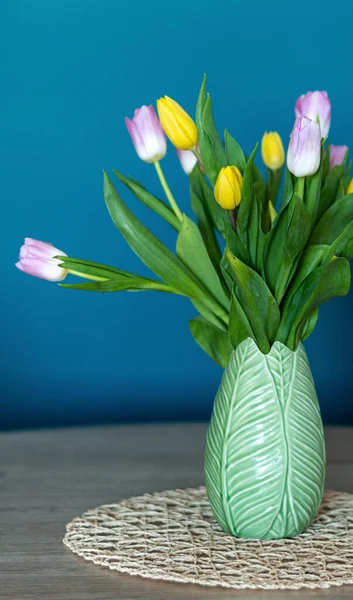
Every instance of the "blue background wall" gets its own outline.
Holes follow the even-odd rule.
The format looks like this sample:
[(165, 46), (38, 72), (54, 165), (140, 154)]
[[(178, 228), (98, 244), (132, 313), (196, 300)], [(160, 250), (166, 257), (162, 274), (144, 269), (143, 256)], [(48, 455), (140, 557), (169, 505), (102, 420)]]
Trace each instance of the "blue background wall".
[[(187, 300), (157, 293), (97, 295), (60, 289), (56, 285), (23, 275), (14, 266), (24, 235), (49, 241), (70, 255), (112, 264), (143, 274), (147, 273), (112, 224), (103, 202), (101, 169), (117, 169), (140, 180), (154, 193), (160, 193), (153, 167), (138, 161), (126, 130), (123, 116), (132, 114), (134, 108), (168, 93), (192, 113), (202, 76), (206, 70), (220, 130), (227, 126), (248, 153), (265, 129), (276, 129), (287, 141), (293, 119), (293, 104), (298, 95), (310, 89), (327, 89), (333, 103), (332, 143), (353, 145), (353, 93), (351, 35), (353, 0), (342, 0), (333, 16), (326, 0), (298, 0), (294, 3), (226, 0), (215, 2), (182, 0), (169, 5), (163, 0), (32, 0), (1, 0), (0, 7), (0, 140), (0, 157), (2, 212), (1, 256), (2, 268), (2, 334), (0, 422), (1, 428), (119, 420), (207, 418), (222, 371), (193, 342), (186, 323), (195, 313)], [(351, 343), (353, 332), (353, 293), (322, 307), (318, 328), (306, 344), (326, 422), (353, 422)], [(172, 147), (163, 163), (170, 185), (184, 210), (188, 208), (188, 182), (179, 165)], [(172, 248), (175, 239), (172, 230), (125, 192), (124, 198), (143, 221)]]

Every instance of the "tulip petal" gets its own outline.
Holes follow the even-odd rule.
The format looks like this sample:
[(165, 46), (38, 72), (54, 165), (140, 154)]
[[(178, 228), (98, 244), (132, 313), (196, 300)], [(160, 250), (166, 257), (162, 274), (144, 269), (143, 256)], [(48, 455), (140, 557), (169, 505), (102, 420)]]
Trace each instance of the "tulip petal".
[(33, 245), (44, 248), (49, 246), (53, 247), (53, 245), (52, 244), (48, 242), (44, 242), (33, 238), (27, 237), (25, 237), (24, 241), (25, 245)]
[(196, 145), (198, 137), (198, 131), (195, 123), (179, 104), (167, 96), (157, 101), (157, 108), (162, 126), (166, 134), (176, 148), (183, 150), (192, 150)]
[(20, 253), (20, 258), (25, 257), (35, 257), (52, 259), (56, 255), (68, 256), (50, 243), (40, 241), (33, 238), (25, 238), (24, 244), (21, 248)]
[(67, 256), (66, 254), (51, 244), (30, 238), (25, 238), (25, 242), (20, 251), (20, 260), (16, 263), (16, 267), (23, 272), (44, 279), (52, 281), (61, 281), (67, 276), (67, 270), (58, 266), (61, 261), (52, 257), (57, 256)]
[(139, 157), (144, 161), (146, 156), (145, 151), (143, 140), (134, 122), (126, 117), (125, 122), (127, 128), (130, 135), (136, 151)]
[(125, 123), (133, 142), (136, 152), (141, 159), (146, 162), (154, 162), (161, 159), (165, 156), (167, 148), (165, 134), (155, 112), (153, 106), (144, 106), (134, 110), (134, 116), (132, 120), (126, 118)]
[(67, 272), (66, 270), (58, 266), (59, 261), (55, 260), (50, 261), (37, 258), (25, 258), (20, 260), (20, 266), (16, 264), (17, 268), (30, 275), (40, 278), (48, 280), (53, 282), (57, 282), (66, 278)]
[(242, 176), (238, 168), (234, 166), (228, 166), (223, 168), (222, 168), (218, 176), (214, 189), (214, 196), (219, 205), (226, 210), (233, 210), (240, 204), (242, 187)]
[(261, 146), (262, 156), (264, 162), (267, 168), (272, 170), (276, 170), (282, 167), (284, 163), (284, 151), (282, 141), (278, 133), (276, 132), (266, 132), (263, 137)]
[(177, 155), (180, 161), (182, 167), (185, 172), (185, 173), (189, 175), (193, 170), (197, 162), (198, 162), (196, 157), (194, 153), (190, 150), (182, 150), (176, 149)]
[(312, 175), (318, 170), (320, 164), (321, 154), (321, 133), (319, 125), (315, 122), (305, 117), (300, 117), (296, 119), (292, 132), (287, 154), (287, 165), (290, 172), (298, 177), (302, 177)]
[(299, 97), (295, 106), (295, 111), (296, 117), (304, 116), (315, 122), (319, 121), (321, 132), (321, 137), (325, 138), (328, 134), (330, 126), (331, 116), (331, 104), (326, 91), (316, 91), (314, 92), (309, 92), (306, 94)]
[(15, 263), (15, 265), (20, 271), (25, 272), (24, 268), (21, 263), (21, 261), (17, 261), (19, 262)]
[(348, 150), (348, 147), (344, 145), (340, 146), (331, 145), (329, 146), (330, 156), (330, 168), (331, 170), (334, 166), (342, 164)]

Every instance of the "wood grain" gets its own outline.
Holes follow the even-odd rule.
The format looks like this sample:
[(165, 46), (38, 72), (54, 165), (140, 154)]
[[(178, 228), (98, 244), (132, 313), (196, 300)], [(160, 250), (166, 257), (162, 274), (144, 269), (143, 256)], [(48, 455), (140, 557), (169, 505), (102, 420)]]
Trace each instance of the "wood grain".
[[(133, 495), (178, 487), (198, 486), (203, 483), (203, 452), (206, 425), (201, 424), (181, 424), (83, 428), (5, 433), (0, 434), (0, 600), (153, 600), (166, 599), (170, 600), (200, 598), (225, 600), (241, 596), (256, 599), (299, 597), (304, 598), (352, 598), (353, 590), (350, 586), (310, 592), (242, 592), (149, 581), (116, 573), (94, 566), (74, 556), (62, 543), (66, 523), (85, 510), (104, 503), (112, 503)], [(326, 432), (328, 462), (327, 473), (327, 487), (353, 493), (353, 428), (328, 428)]]

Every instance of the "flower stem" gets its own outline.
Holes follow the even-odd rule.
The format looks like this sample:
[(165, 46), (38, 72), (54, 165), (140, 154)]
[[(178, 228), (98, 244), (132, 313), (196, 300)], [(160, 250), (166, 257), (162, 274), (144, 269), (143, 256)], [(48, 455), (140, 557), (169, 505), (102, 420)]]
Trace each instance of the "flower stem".
[(234, 210), (230, 210), (229, 213), (230, 219), (232, 226), (233, 230), (236, 232), (237, 230), (237, 226), (236, 221), (235, 212)]
[(297, 180), (295, 188), (296, 193), (299, 195), (302, 200), (303, 200), (304, 195), (305, 177), (299, 177)]
[(86, 274), (75, 270), (69, 269), (67, 269), (67, 272), (70, 274), (89, 280), (102, 282), (110, 280), (107, 278), (96, 276)]
[(183, 220), (183, 216), (174, 198), (168, 185), (163, 172), (159, 161), (154, 161), (154, 165), (161, 184), (168, 200), (169, 201), (174, 212), (178, 219), (181, 221)]
[(281, 181), (282, 175), (282, 168), (276, 170), (272, 170), (268, 168), (267, 171), (268, 191), (267, 195), (268, 201), (272, 202), (273, 206), (275, 206)]
[(202, 160), (200, 152), (197, 150), (196, 145), (192, 150), (192, 151), (198, 160), (200, 164), (202, 164)]

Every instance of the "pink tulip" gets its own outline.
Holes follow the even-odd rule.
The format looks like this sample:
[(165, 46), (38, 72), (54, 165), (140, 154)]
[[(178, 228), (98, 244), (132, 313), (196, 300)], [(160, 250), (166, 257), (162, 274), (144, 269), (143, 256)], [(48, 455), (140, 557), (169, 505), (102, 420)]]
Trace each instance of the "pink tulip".
[(165, 156), (167, 148), (166, 137), (159, 120), (152, 105), (148, 106), (144, 106), (135, 110), (133, 119), (131, 120), (126, 117), (125, 122), (133, 142), (136, 151), (139, 157), (144, 161), (148, 163), (152, 163), (161, 159)]
[(316, 91), (314, 92), (309, 92), (306, 94), (299, 97), (296, 102), (295, 109), (295, 113), (296, 117), (304, 116), (311, 120), (319, 123), (321, 131), (321, 137), (325, 138), (328, 134), (330, 126), (331, 116), (331, 104), (326, 91)]
[(180, 161), (182, 167), (185, 172), (185, 173), (189, 175), (193, 170), (197, 162), (197, 159), (194, 153), (190, 150), (184, 150), (176, 149), (176, 152)]
[(58, 266), (61, 261), (52, 257), (57, 256), (68, 256), (63, 252), (56, 248), (51, 244), (30, 238), (25, 238), (24, 244), (20, 250), (20, 260), (16, 263), (16, 267), (20, 270), (30, 275), (51, 281), (57, 282), (63, 280), (67, 275), (67, 270)]
[(318, 170), (320, 164), (321, 152), (321, 134), (319, 124), (305, 117), (300, 117), (296, 119), (291, 135), (287, 155), (287, 167), (291, 173), (298, 177), (302, 177), (312, 175)]
[(334, 166), (342, 164), (343, 161), (348, 150), (348, 147), (344, 145), (340, 146), (329, 145), (330, 157), (330, 168), (331, 170)]

